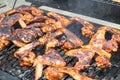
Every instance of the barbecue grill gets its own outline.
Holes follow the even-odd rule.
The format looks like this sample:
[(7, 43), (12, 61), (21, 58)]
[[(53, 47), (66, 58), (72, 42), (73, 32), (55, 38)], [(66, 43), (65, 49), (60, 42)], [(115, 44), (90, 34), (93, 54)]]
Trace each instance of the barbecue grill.
[[(112, 27), (119, 28), (120, 26), (118, 23), (119, 23), (119, 15), (116, 14), (120, 12), (119, 6), (120, 8), (120, 4), (115, 2), (113, 2), (110, 0), (83, 0), (80, 2), (78, 2), (82, 4), (82, 1), (88, 6), (91, 6), (89, 11), (92, 10), (88, 15), (87, 12), (88, 14), (87, 10), (84, 10), (85, 6), (79, 8), (80, 7), (71, 4), (67, 5), (69, 1), (72, 2), (74, 1), (72, 0), (55, 0), (34, 0), (36, 1), (30, 0), (26, 0), (24, 4), (22, 5), (34, 6), (38, 7), (46, 11), (62, 11), (62, 14), (61, 12), (57, 12), (68, 17), (72, 17), (71, 16), (70, 14), (74, 14), (73, 15), (82, 17), (91, 22), (97, 27), (100, 27), (100, 25), (107, 25)], [(19, 65), (19, 61), (15, 58), (14, 59), (13, 53), (18, 49), (15, 45), (11, 43), (11, 44), (3, 49), (0, 53), (0, 62), (1, 60), (0, 68), (0, 80), (34, 80), (34, 68), (30, 67), (22, 67)], [(120, 47), (117, 52), (114, 53), (111, 60), (112, 66), (111, 68), (103, 69), (97, 68), (93, 60), (91, 63), (91, 66), (83, 71), (82, 70), (82, 74), (89, 76), (91, 76), (96, 80), (120, 80), (120, 53)], [(68, 28), (71, 32), (75, 33), (77, 36), (83, 40), (86, 45), (90, 39), (83, 37), (80, 31), (81, 25), (77, 23), (72, 23)], [(64, 51), (57, 49), (57, 50), (63, 58), (67, 63), (67, 66), (74, 66), (74, 65), (77, 60), (77, 58), (73, 57), (69, 57), (64, 55)], [(99, 7), (105, 8), (103, 13), (101, 11), (100, 15), (96, 15), (97, 13), (94, 14), (92, 11), (95, 11), (91, 8), (96, 7), (92, 5), (94, 4), (97, 6), (95, 12), (100, 11), (101, 8)], [(13, 1), (13, 4), (11, 1), (11, 5), (13, 5), (10, 9), (15, 8), (20, 6), (19, 2), (20, 1)], [(41, 52), (43, 47), (41, 47), (40, 46), (35, 49), (36, 53), (38, 53), (39, 54)], [(73, 80), (70, 76), (66, 75), (61, 79), (64, 80)], [(38, 80), (46, 80), (45, 76), (43, 74), (42, 77)], [(106, 13), (105, 9), (109, 9), (110, 8), (115, 9), (113, 10), (111, 10)], [(1, 9), (8, 7), (9, 5), (5, 4), (7, 5), (1, 7)], [(106, 34), (106, 38), (109, 38), (110, 34)], [(105, 19), (105, 15), (109, 15), (109, 17)], [(43, 68), (45, 69), (44, 70), (48, 67), (47, 66)], [(77, 0), (73, 0), (76, 2), (79, 0)], [(86, 16), (80, 14), (84, 14), (84, 12)], [(51, 8), (51, 7), (55, 7), (56, 8)], [(75, 11), (74, 8), (74, 7), (76, 7)], [(104, 20), (99, 20), (102, 19), (103, 19), (104, 17)], [(64, 11), (64, 10), (68, 10), (66, 11), (68, 12)], [(80, 8), (82, 9), (83, 10), (80, 10)], [(72, 12), (69, 12), (67, 11), (71, 11)], [(100, 19), (96, 19), (99, 18), (101, 18)], [(88, 3), (87, 2), (85, 1), (88, 1)], [(48, 6), (50, 7), (45, 7)], [(7, 11), (2, 11), (5, 12)], [(115, 17), (118, 16), (117, 18)], [(61, 1), (61, 5), (60, 3)], [(88, 4), (89, 3), (89, 5), (86, 4)], [(17, 5), (18, 3), (19, 5)], [(80, 11), (78, 11), (79, 9)], [(115, 10), (115, 12), (113, 11)], [(74, 27), (75, 25), (75, 29)], [(42, 6), (43, 5), (45, 6)], [(69, 7), (71, 8), (68, 8)], [(87, 17), (88, 16), (90, 17)], [(115, 23), (112, 23), (113, 22)]]

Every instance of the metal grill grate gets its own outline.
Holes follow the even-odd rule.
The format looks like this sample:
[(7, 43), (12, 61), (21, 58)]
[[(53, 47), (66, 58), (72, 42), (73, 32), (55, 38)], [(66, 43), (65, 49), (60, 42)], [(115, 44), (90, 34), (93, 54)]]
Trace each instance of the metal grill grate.
[[(20, 79), (21, 80), (34, 80), (34, 68), (32, 67), (20, 67), (19, 64), (19, 60), (16, 59), (13, 55), (14, 51), (18, 49), (15, 45), (11, 44), (12, 45), (7, 46), (5, 49), (0, 52), (0, 60), (2, 63), (0, 66), (0, 70), (1, 70), (10, 74)], [(88, 76), (93, 76), (94, 79), (101, 80), (101, 79), (110, 80), (115, 79), (120, 71), (119, 66), (120, 68), (120, 56), (119, 52), (120, 54), (120, 49), (117, 50), (119, 51), (115, 54), (113, 54), (113, 56), (111, 60), (111, 61), (113, 65), (111, 69), (106, 69), (102, 70), (96, 67), (94, 60), (91, 62), (91, 66), (83, 71), (81, 73)], [(74, 33), (84, 41), (86, 42), (84, 43), (86, 43), (90, 40), (86, 38), (81, 35), (80, 30), (81, 25), (77, 24), (78, 23), (74, 23), (72, 24), (67, 28)], [(59, 53), (63, 58), (66, 62), (67, 64), (67, 66), (74, 66), (75, 62), (76, 64), (77, 58), (73, 57), (69, 57), (64, 55), (64, 51), (63, 51), (59, 49), (56, 50), (59, 52)], [(66, 75), (61, 79), (64, 80), (73, 80), (73, 78), (69, 77), (71, 76)], [(38, 80), (46, 80), (45, 76), (44, 75)], [(37, 50), (40, 51), (43, 49), (40, 47), (38, 47)], [(45, 70), (48, 67), (44, 67), (44, 72)], [(98, 25), (95, 26), (98, 27)], [(73, 27), (75, 26), (76, 28)]]

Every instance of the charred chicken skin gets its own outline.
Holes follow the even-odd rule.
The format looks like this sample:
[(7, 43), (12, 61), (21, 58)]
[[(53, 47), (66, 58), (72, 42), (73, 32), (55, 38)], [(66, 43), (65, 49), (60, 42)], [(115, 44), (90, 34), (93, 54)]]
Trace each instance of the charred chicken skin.
[(5, 15), (6, 14), (0, 14), (0, 22), (4, 19)]
[(73, 67), (48, 67), (45, 72), (46, 73), (44, 73), (48, 80), (61, 80), (62, 77), (66, 74), (70, 75), (74, 80), (92, 80), (92, 79), (84, 75), (81, 75), (78, 70)]
[(15, 50), (14, 56), (18, 59), (20, 60), (20, 65), (23, 66), (31, 66), (33, 63), (36, 56), (34, 52), (31, 51), (35, 48), (35, 47), (39, 45), (39, 42), (38, 41), (34, 41), (34, 42), (28, 44), (20, 48), (16, 51)]
[(66, 65), (66, 63), (63, 59), (59, 54), (60, 53), (58, 53), (53, 49), (49, 49), (47, 52), (47, 54), (37, 56), (37, 57), (34, 62), (34, 65), (33, 65), (35, 68), (35, 80), (38, 80), (42, 75), (42, 73), (43, 65), (47, 65), (51, 66), (62, 67)]
[(7, 15), (12, 15), (10, 14), (18, 13), (29, 12), (33, 13), (31, 14), (35, 16), (42, 15), (43, 13), (43, 11), (39, 9), (37, 9), (34, 7), (25, 6), (15, 9), (12, 10), (8, 12), (7, 11)]
[(89, 67), (92, 59), (95, 53), (95, 52), (89, 49), (85, 48), (81, 48), (79, 49), (75, 49), (67, 51), (66, 54), (68, 56), (73, 56), (78, 58), (78, 62), (76, 62), (75, 67), (74, 65), (75, 69), (80, 70), (80, 71), (85, 69)]
[(83, 45), (83, 41), (75, 35), (75, 34), (64, 28), (62, 30), (66, 37), (66, 41), (63, 45), (62, 47), (64, 50), (68, 50), (72, 49), (77, 48)]
[(17, 13), (9, 16), (5, 16), (3, 19), (0, 23), (0, 27), (9, 26), (13, 26), (21, 17), (21, 15)]
[(0, 17), (1, 17), (0, 26), (0, 50), (1, 50), (10, 43), (10, 40), (9, 39), (12, 35), (12, 30), (11, 26), (12, 26), (19, 20), (21, 15), (19, 14), (15, 14), (10, 16), (6, 16), (1, 14)]
[(81, 28), (82, 34), (83, 35), (90, 38), (95, 34), (96, 30), (95, 26), (92, 24), (83, 19), (76, 17), (72, 17), (74, 18), (69, 18), (73, 21), (76, 21), (80, 23), (80, 25), (81, 23), (83, 27)]
[(39, 36), (39, 37), (42, 36), (42, 32), (40, 28), (31, 28), (29, 29), (16, 29), (14, 33), (15, 35), (16, 36), (22, 41), (25, 43), (29, 43), (35, 40), (35, 38)]
[(86, 46), (82, 46), (88, 48), (89, 48), (89, 49), (94, 51), (95, 52), (99, 55), (96, 59), (97, 65), (98, 66), (102, 68), (106, 67), (107, 65), (107, 67), (111, 66), (110, 60), (111, 56), (111, 53), (106, 52), (108, 51), (103, 50), (103, 46), (106, 42), (105, 35), (107, 27), (103, 26), (104, 27), (100, 27), (97, 31), (92, 37), (88, 45)]
[(62, 26), (66, 27), (71, 23), (70, 20), (69, 20), (63, 16), (58, 14), (54, 12), (48, 12), (47, 14), (48, 16), (53, 18), (62, 23)]
[(10, 43), (9, 39), (12, 35), (11, 27), (10, 26), (6, 26), (1, 28), (0, 29), (0, 50), (1, 50)]

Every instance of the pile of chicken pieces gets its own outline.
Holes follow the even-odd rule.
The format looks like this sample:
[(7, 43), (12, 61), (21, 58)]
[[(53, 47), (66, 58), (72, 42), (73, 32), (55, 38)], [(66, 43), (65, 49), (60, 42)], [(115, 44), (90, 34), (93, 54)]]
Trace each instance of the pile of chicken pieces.
[[(31, 66), (35, 68), (35, 80), (37, 80), (44, 74), (48, 80), (59, 80), (66, 74), (70, 75), (72, 77), (76, 80), (91, 80), (93, 79), (89, 77), (81, 74), (80, 71), (84, 70), (90, 66), (91, 61), (95, 55), (97, 55), (96, 59), (95, 57), (96, 65), (101, 68), (111, 67), (110, 58), (111, 60), (112, 53), (117, 51), (119, 43), (120, 43), (120, 31), (116, 29), (110, 27), (104, 26), (97, 28), (92, 24), (88, 22), (83, 19), (77, 17), (67, 18), (54, 12), (47, 12), (45, 15), (44, 11), (31, 6), (24, 6), (11, 10), (4, 14), (0, 14), (0, 50), (1, 50), (6, 46), (12, 43), (18, 47), (20, 49), (18, 49), (13, 53), (16, 59), (17, 58), (20, 62), (20, 66)], [(81, 28), (82, 35), (90, 39), (89, 43), (86, 46), (84, 43), (80, 38), (66, 28), (67, 26), (68, 28), (70, 24), (74, 22), (75, 21), (79, 23), (84, 26)], [(56, 48), (58, 48), (65, 51), (65, 55), (68, 56), (73, 56), (77, 58), (78, 58), (78, 60), (74, 66), (70, 67), (66, 66), (66, 62), (65, 61), (56, 50)], [(38, 46), (45, 46), (45, 50), (43, 54), (41, 55), (37, 55), (33, 50)], [(106, 32), (111, 32), (112, 36), (110, 40), (107, 40), (105, 37)], [(46, 64), (48, 66), (44, 73), (43, 74), (43, 69)], [(14, 25), (18, 24), (21, 26), (16, 26)], [(57, 38), (60, 37), (60, 39)]]

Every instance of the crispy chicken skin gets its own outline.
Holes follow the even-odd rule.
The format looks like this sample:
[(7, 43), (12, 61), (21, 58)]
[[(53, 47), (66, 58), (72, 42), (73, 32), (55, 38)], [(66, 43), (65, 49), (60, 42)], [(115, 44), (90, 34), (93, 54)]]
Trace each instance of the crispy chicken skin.
[(44, 45), (46, 43), (48, 43), (46, 42), (54, 38), (63, 34), (63, 31), (62, 33), (61, 29), (58, 30), (52, 33), (46, 33), (46, 35), (45, 35), (40, 38), (39, 39), (40, 45)]
[(40, 28), (30, 28), (28, 29), (16, 29), (14, 33), (19, 39), (25, 43), (29, 43), (35, 40), (35, 38), (39, 36), (39, 37), (42, 36), (42, 32)]
[(10, 43), (9, 39), (11, 36), (12, 35), (11, 28), (10, 26), (7, 26), (0, 28), (0, 50), (1, 50)]
[[(97, 52), (101, 51), (103, 46), (106, 42), (105, 35), (107, 27), (100, 27), (95, 34), (96, 35), (93, 35), (89, 43), (90, 47), (89, 48), (91, 47), (91, 49)], [(112, 56), (108, 53), (103, 54), (105, 53), (99, 53), (101, 54), (97, 53), (102, 56), (104, 55), (108, 57), (109, 58)]]
[(0, 37), (0, 51), (6, 46), (10, 43), (9, 40), (3, 39), (5, 38)]
[(21, 15), (19, 14), (15, 14), (10, 16), (6, 16), (1, 14), (0, 17), (1, 15), (0, 28), (0, 44), (1, 42), (0, 46), (0, 50), (1, 50), (10, 43), (10, 38), (12, 35), (12, 30), (11, 26), (12, 26), (20, 19)]
[[(61, 80), (62, 78), (65, 74), (61, 72), (60, 72), (59, 68), (55, 67), (48, 67), (45, 71), (44, 73), (45, 77), (49, 80)], [(62, 69), (62, 68), (61, 67), (61, 69)]]
[(44, 26), (46, 26), (48, 25), (42, 22), (34, 22), (36, 23), (29, 24), (25, 27), (23, 28), (40, 28)]
[(29, 23), (38, 22), (46, 22), (44, 21), (50, 19), (50, 18), (46, 16), (41, 15), (39, 16), (35, 16), (34, 19), (33, 17)]
[(116, 52), (118, 49), (118, 45), (116, 41), (112, 40), (108, 40), (103, 46), (103, 50), (104, 50), (111, 53), (114, 52)]
[(112, 40), (116, 41), (119, 45), (120, 43), (120, 30), (114, 28), (110, 28), (109, 26), (108, 31), (110, 31), (113, 35), (112, 36)]
[(0, 14), (0, 22), (4, 19), (5, 15), (6, 14)]
[(48, 16), (53, 18), (62, 23), (63, 26), (66, 27), (71, 23), (67, 18), (54, 12), (48, 12), (47, 15)]
[(83, 19), (76, 17), (72, 17), (74, 18), (69, 18), (73, 21), (76, 21), (83, 25), (82, 29), (81, 27), (82, 35), (83, 35), (90, 38), (95, 34), (96, 30), (95, 26), (92, 24)]
[(66, 41), (63, 45), (62, 48), (65, 50), (69, 50), (75, 48), (77, 48), (83, 45), (83, 41), (75, 35), (75, 34), (64, 28), (62, 30), (66, 37)]
[(9, 16), (5, 16), (4, 18), (0, 23), (0, 27), (9, 26), (13, 26), (21, 17), (21, 15), (17, 13)]
[(81, 75), (78, 70), (72, 67), (48, 67), (45, 72), (46, 73), (44, 73), (48, 80), (59, 80), (66, 74), (70, 75), (74, 80), (92, 80), (92, 79), (84, 75)]
[(75, 67), (74, 65), (75, 69), (76, 69), (80, 70), (80, 71), (85, 69), (89, 67), (92, 59), (95, 53), (95, 52), (89, 49), (85, 48), (78, 48), (80, 49), (75, 49), (67, 51), (65, 54), (68, 56), (73, 56), (78, 58), (78, 62), (76, 62)]
[(43, 11), (34, 7), (30, 6), (32, 7), (28, 6), (22, 6), (24, 7), (17, 8), (7, 12), (6, 14), (9, 15), (16, 13), (18, 13), (31, 12), (33, 14), (31, 15), (38, 16), (43, 14)]
[(34, 41), (34, 42), (28, 44), (20, 48), (14, 52), (14, 57), (15, 57), (20, 60), (20, 65), (23, 66), (31, 66), (33, 64), (35, 57), (36, 56), (34, 52), (31, 51), (35, 48), (35, 47), (39, 45), (39, 42), (38, 41)]
[[(93, 50), (95, 52), (100, 56), (98, 56), (98, 59), (99, 57), (103, 57), (100, 59), (100, 61), (96, 60), (96, 64), (97, 64), (97, 66), (99, 66), (99, 67), (103, 68), (107, 66), (110, 66), (111, 64), (110, 64), (111, 53), (108, 53), (107, 51), (103, 50), (103, 46), (106, 43), (105, 34), (106, 33), (106, 29), (108, 28), (104, 26), (100, 27), (95, 34), (92, 37), (89, 43), (87, 46), (83, 46), (83, 47), (89, 48), (90, 50)], [(108, 62), (109, 62), (104, 64), (104, 60), (106, 60)], [(101, 59), (104, 59), (104, 60)], [(105, 59), (104, 59), (105, 58)]]
[(30, 23), (31, 21), (34, 17), (33, 15), (28, 12), (24, 12), (22, 15), (22, 17), (21, 17), (23, 21), (25, 21), (26, 24)]
[(66, 65), (66, 63), (60, 55), (53, 49), (50, 49), (46, 52), (47, 54), (37, 56), (37, 57), (34, 62), (34, 65), (33, 65), (35, 68), (35, 80), (38, 80), (42, 75), (42, 73), (43, 65), (47, 65), (51, 66), (62, 67)]
[(46, 45), (45, 49), (46, 47), (45, 51), (49, 50), (51, 48), (59, 48), (64, 45), (64, 42), (65, 44), (66, 40), (59, 40), (61, 41), (57, 40), (59, 39), (54, 38), (47, 40)]

